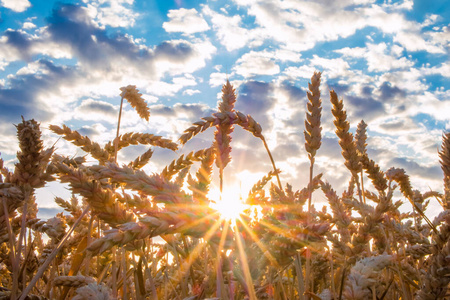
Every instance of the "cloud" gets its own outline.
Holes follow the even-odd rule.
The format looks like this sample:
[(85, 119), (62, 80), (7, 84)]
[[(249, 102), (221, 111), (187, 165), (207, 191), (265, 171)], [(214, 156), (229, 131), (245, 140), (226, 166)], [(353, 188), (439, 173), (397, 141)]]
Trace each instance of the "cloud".
[[(41, 28), (34, 36), (19, 30), (7, 30), (0, 38), (0, 45), (4, 58), (0, 65), (6, 67), (11, 61), (22, 60), (32, 60), (38, 55), (52, 54), (56, 56), (73, 58), (76, 62), (75, 66), (59, 65), (48, 58), (30, 62), (15, 74), (11, 74), (0, 89), (0, 113), (3, 122), (11, 122), (14, 116), (30, 116), (45, 121), (56, 118), (60, 121), (69, 119), (74, 116), (69, 104), (75, 104), (78, 99), (88, 94), (97, 97), (118, 95), (118, 87), (129, 83), (150, 86), (162, 76), (168, 73), (174, 75), (194, 71), (205, 65), (205, 60), (210, 58), (215, 49), (209, 41), (197, 39), (192, 42), (181, 40), (164, 41), (152, 48), (139, 46), (129, 37), (120, 34), (110, 35), (103, 29), (98, 27), (89, 15), (87, 8), (69, 4), (57, 4), (48, 20), (48, 26)], [(172, 83), (166, 85), (176, 92), (186, 86), (197, 85), (195, 80), (191, 75), (175, 76)], [(102, 116), (109, 115), (111, 108), (102, 107), (106, 109)], [(94, 104), (84, 103), (79, 110)], [(90, 114), (84, 114), (85, 118)]]
[(267, 52), (258, 52), (253, 51), (246, 53), (240, 58), (236, 61), (236, 65), (233, 69), (236, 73), (245, 77), (250, 77), (256, 75), (274, 75), (280, 73), (280, 68), (277, 63), (273, 60), (273, 55)]
[(249, 42), (255, 39), (254, 32), (243, 27), (241, 18), (239, 15), (227, 16), (216, 12), (212, 10), (207, 6), (205, 6), (202, 11), (206, 16), (209, 16), (213, 25), (213, 29), (222, 45), (229, 51), (236, 50), (247, 46)]
[(349, 77), (353, 74), (350, 70), (350, 66), (347, 61), (341, 58), (337, 58), (331, 59), (320, 57), (314, 54), (311, 60), (311, 64), (317, 67), (322, 70), (324, 70), (324, 74), (329, 78), (340, 78), (338, 77), (344, 78)]
[(421, 165), (416, 162), (403, 157), (396, 157), (391, 159), (388, 164), (397, 168), (401, 168), (405, 169), (406, 173), (411, 176), (430, 179), (435, 180), (441, 180), (443, 177), (442, 169), (438, 165), (429, 167), (430, 166), (425, 166)]
[[(225, 83), (228, 75), (229, 74), (217, 72), (214, 72), (210, 74), (210, 76), (209, 83), (211, 87), (215, 87), (223, 85), (224, 81)], [(231, 76), (233, 74), (230, 74), (230, 78)]]
[(367, 63), (369, 72), (385, 72), (390, 71), (396, 69), (406, 69), (412, 67), (414, 64), (414, 62), (409, 60), (405, 57), (400, 57), (402, 53), (403, 48), (397, 45), (393, 45), (391, 48), (391, 53), (388, 53), (388, 47), (386, 43), (382, 42), (377, 44), (368, 43), (365, 48), (358, 47), (354, 48), (347, 47), (334, 51), (344, 55), (344, 57), (360, 58), (364, 57)]
[(214, 111), (208, 106), (204, 104), (196, 103), (188, 104), (176, 103), (171, 107), (160, 104), (151, 106), (151, 113), (155, 116), (172, 117), (176, 118), (187, 119), (191, 121), (196, 121), (203, 116), (207, 116), (211, 115)]
[(1, 5), (6, 8), (10, 9), (16, 12), (23, 12), (32, 5), (31, 4), (28, 0), (1, 0)]
[(46, 220), (54, 217), (59, 213), (63, 212), (63, 208), (59, 207), (51, 207), (53, 208), (47, 207), (39, 207), (39, 209), (37, 215), (38, 218)]
[(183, 91), (183, 95), (187, 95), (191, 96), (196, 94), (200, 94), (201, 92), (200, 90), (186, 89), (187, 90)]
[(22, 115), (26, 118), (35, 118), (41, 121), (46, 121), (51, 119), (54, 115), (51, 107), (44, 97), (52, 93), (55, 86), (72, 81), (77, 77), (75, 69), (70, 67), (56, 65), (52, 62), (47, 60), (41, 59), (36, 63), (40, 72), (34, 73), (28, 73), (21, 75), (10, 77), (7, 87), (0, 88), (0, 119), (4, 122), (13, 122), (18, 116)]
[(116, 64), (128, 62), (129, 63), (139, 61), (145, 65), (146, 60), (149, 56), (149, 53), (145, 51), (140, 51), (139, 47), (133, 43), (130, 39), (120, 35), (113, 37), (108, 36), (104, 30), (96, 26), (90, 17), (86, 8), (80, 6), (68, 4), (61, 4), (53, 10), (52, 16), (48, 18), (49, 25), (48, 30), (53, 41), (69, 45), (74, 53), (81, 63), (100, 69), (103, 67), (105, 69), (110, 68), (116, 60)]
[(108, 102), (90, 99), (82, 101), (80, 105), (75, 108), (74, 115), (74, 119), (90, 120), (95, 121), (101, 120), (106, 121), (110, 123), (115, 123), (118, 113), (118, 109)]
[(205, 31), (210, 29), (209, 26), (203, 18), (199, 14), (195, 8), (189, 9), (181, 8), (176, 10), (169, 10), (168, 15), (169, 21), (163, 23), (163, 28), (168, 32), (181, 32), (184, 34), (191, 34)]
[(118, 27), (129, 27), (134, 26), (136, 20), (140, 15), (129, 7), (135, 2), (132, 0), (93, 0), (87, 5), (88, 13), (92, 18), (98, 25), (100, 27), (104, 28), (105, 26)]

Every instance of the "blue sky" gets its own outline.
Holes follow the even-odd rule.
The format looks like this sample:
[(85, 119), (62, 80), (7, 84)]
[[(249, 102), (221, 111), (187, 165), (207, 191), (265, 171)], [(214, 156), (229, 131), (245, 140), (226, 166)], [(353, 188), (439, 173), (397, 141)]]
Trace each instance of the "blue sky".
[[(368, 123), (369, 155), (385, 170), (393, 166), (405, 169), (417, 188), (442, 190), (442, 175), (437, 156), (442, 132), (450, 130), (450, 7), (445, 0), (423, 1), (322, 0), (318, 1), (285, 0), (174, 1), (103, 0), (56, 1), (0, 0), (0, 147), (3, 158), (12, 169), (17, 149), (14, 124), (20, 123), (20, 116), (34, 118), (42, 123), (46, 144), (51, 145), (58, 138), (46, 129), (49, 124), (66, 124), (97, 141), (103, 143), (114, 137), (120, 98), (120, 87), (133, 83), (142, 92), (151, 109), (150, 122), (141, 121), (131, 107), (126, 105), (121, 132), (134, 131), (154, 133), (176, 140), (189, 124), (212, 113), (216, 108), (222, 85), (228, 77), (238, 92), (237, 109), (250, 114), (261, 124), (278, 166), (283, 170), (282, 179), (298, 189), (305, 185), (308, 175), (308, 162), (303, 138), (307, 83), (315, 70), (322, 72), (323, 126), (324, 137), (317, 159), (317, 170), (339, 190), (346, 185), (350, 175), (343, 167), (330, 111), (328, 91), (333, 88), (344, 100), (353, 131), (362, 118)], [(270, 163), (260, 142), (237, 128), (234, 135), (233, 160), (226, 173), (228, 185), (240, 183), (245, 194), (251, 178), (254, 182), (270, 170)], [(210, 146), (213, 131), (207, 131), (177, 153), (159, 150), (146, 170), (150, 172), (161, 171), (163, 166), (182, 153)], [(126, 162), (145, 151), (145, 147), (135, 147), (121, 153), (120, 162)], [(58, 153), (82, 154), (80, 150), (62, 141), (57, 141)], [(58, 187), (53, 187), (52, 195), (47, 193), (41, 201), (44, 206), (53, 206), (49, 196), (58, 194)]]

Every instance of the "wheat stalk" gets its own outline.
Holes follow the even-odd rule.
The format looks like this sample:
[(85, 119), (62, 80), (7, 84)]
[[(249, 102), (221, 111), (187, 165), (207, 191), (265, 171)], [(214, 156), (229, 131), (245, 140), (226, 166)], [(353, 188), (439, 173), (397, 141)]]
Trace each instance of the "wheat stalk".
[(119, 88), (123, 92), (119, 95), (123, 98), (121, 99), (127, 99), (130, 104), (137, 112), (141, 118), (146, 120), (147, 122), (149, 119), (150, 115), (150, 111), (144, 99), (141, 97), (142, 95), (136, 87), (135, 85), (127, 85), (129, 86)]
[[(122, 135), (119, 135), (117, 139), (117, 149), (118, 151), (130, 145), (139, 145), (137, 144), (146, 145), (150, 145), (168, 149), (175, 151), (178, 149), (178, 145), (170, 140), (153, 134), (145, 133), (141, 133), (129, 132)], [(109, 142), (104, 146), (105, 150), (112, 154), (115, 150), (115, 146), (114, 143)]]
[[(313, 179), (313, 171), (316, 152), (320, 148), (321, 142), (321, 129), (320, 122), (322, 106), (321, 108), (320, 89), (320, 82), (321, 72), (315, 72), (311, 79), (311, 83), (308, 84), (309, 90), (307, 93), (307, 97), (309, 101), (307, 104), (307, 111), (306, 115), (304, 137), (305, 135), (305, 148), (308, 153), (308, 157), (310, 161), (309, 183), (311, 183)], [(305, 267), (306, 269), (305, 279), (306, 293), (312, 290), (310, 282), (311, 264), (311, 253), (309, 248), (306, 248), (306, 254), (307, 258)], [(308, 222), (311, 222), (311, 212), (312, 192), (308, 196)]]
[(92, 207), (99, 217), (112, 226), (133, 220), (133, 214), (127, 211), (123, 204), (119, 203), (116, 199), (117, 197), (111, 186), (103, 186), (100, 181), (95, 180), (91, 177), (87, 175), (88, 169), (79, 168), (77, 169), (58, 162), (55, 166), (58, 170), (61, 182), (69, 183), (73, 192), (74, 193), (78, 193), (84, 197), (87, 202), (91, 204)]
[(332, 113), (335, 118), (334, 123), (336, 129), (335, 133), (339, 138), (339, 144), (342, 149), (342, 155), (345, 160), (345, 166), (349, 169), (357, 184), (359, 197), (362, 203), (362, 195), (359, 183), (358, 174), (361, 172), (362, 168), (360, 160), (355, 143), (353, 139), (353, 135), (349, 132), (350, 126), (347, 120), (347, 116), (346, 112), (343, 107), (343, 100), (338, 100), (338, 96), (333, 89), (330, 93), (330, 100), (333, 106), (332, 109)]
[(98, 143), (91, 141), (87, 136), (83, 136), (78, 132), (72, 130), (64, 124), (62, 128), (58, 126), (54, 125), (50, 125), (49, 127), (55, 134), (62, 135), (65, 140), (70, 141), (76, 146), (80, 147), (84, 151), (92, 155), (93, 158), (97, 159), (100, 163), (104, 163), (110, 159), (109, 153), (103, 149)]
[[(216, 152), (216, 165), (219, 169), (219, 184), (220, 194), (222, 194), (223, 186), (223, 170), (228, 164), (231, 160), (230, 154), (232, 149), (230, 144), (232, 139), (231, 134), (234, 130), (232, 123), (222, 123), (216, 126), (216, 130), (214, 134), (214, 139), (213, 146)], [(223, 85), (222, 90), (222, 100), (218, 106), (218, 112), (225, 114), (234, 112), (234, 107), (236, 100), (236, 96), (235, 91), (229, 81), (227, 80), (226, 84)]]
[(161, 173), (161, 176), (169, 180), (176, 174), (181, 170), (184, 169), (193, 164), (194, 161), (201, 161), (204, 157), (206, 150), (200, 150), (195, 152), (193, 151), (191, 152), (186, 155), (182, 155), (177, 159), (173, 160), (169, 165), (165, 167)]
[(442, 140), (443, 140), (441, 147), (441, 150), (439, 151), (439, 155), (441, 166), (442, 169), (444, 174), (444, 208), (446, 209), (450, 209), (450, 132), (443, 134)]
[(215, 152), (212, 147), (205, 150), (203, 159), (201, 161), (201, 165), (196, 174), (196, 181), (190, 175), (188, 178), (188, 182), (189, 186), (188, 187), (193, 193), (193, 197), (194, 201), (195, 201), (201, 205), (207, 205), (209, 201), (206, 196), (209, 190), (209, 186), (211, 182), (212, 166), (215, 160)]

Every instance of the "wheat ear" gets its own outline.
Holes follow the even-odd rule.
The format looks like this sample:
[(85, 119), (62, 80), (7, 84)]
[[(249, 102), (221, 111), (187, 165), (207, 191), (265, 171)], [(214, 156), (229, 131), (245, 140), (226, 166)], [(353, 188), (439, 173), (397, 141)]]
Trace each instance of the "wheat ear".
[[(34, 192), (34, 188), (45, 186), (46, 181), (43, 176), (53, 151), (53, 147), (46, 151), (43, 150), (43, 143), (41, 139), (41, 132), (39, 123), (33, 120), (26, 121), (22, 116), (22, 122), (16, 126), (20, 150), (17, 155), (19, 161), (15, 166), (15, 171), (13, 177), (16, 184), (22, 189), (24, 197), (21, 225), (15, 261), (11, 261), (17, 272), (19, 268), (23, 242), (26, 232), (26, 219), (28, 212), (28, 201), (35, 202), (32, 196)], [(18, 286), (18, 273), (13, 272), (13, 282), (12, 295), (15, 296)]]
[(200, 150), (196, 152), (191, 152), (185, 156), (186, 155), (182, 155), (177, 159), (172, 161), (169, 165), (165, 167), (161, 174), (161, 176), (169, 180), (176, 174), (183, 169), (186, 168), (191, 165), (195, 161), (200, 161), (204, 158), (205, 152), (205, 150)]
[[(168, 149), (175, 151), (178, 149), (178, 145), (170, 140), (159, 136), (147, 133), (141, 133), (129, 132), (118, 136), (117, 146), (117, 150), (120, 150), (131, 145), (139, 145), (137, 144), (146, 145), (150, 145)], [(115, 144), (110, 142), (105, 145), (105, 150), (112, 154), (115, 150)]]
[(53, 250), (50, 255), (46, 258), (45, 262), (41, 265), (35, 275), (27, 286), (22, 293), (19, 300), (26, 300), (27, 296), (31, 290), (35, 286), (37, 282), (42, 276), (47, 269), (50, 264), (62, 248), (65, 243), (72, 233), (74, 229), (78, 226), (84, 216), (88, 213), (90, 209), (90, 205), (87, 205), (83, 212), (74, 223), (69, 230)]
[(208, 205), (208, 200), (206, 196), (209, 190), (209, 186), (211, 182), (212, 168), (213, 164), (215, 160), (215, 152), (213, 148), (209, 148), (204, 151), (204, 156), (201, 162), (201, 165), (196, 174), (196, 181), (191, 177), (188, 178), (189, 189), (193, 192), (193, 199), (201, 205)]
[(360, 160), (355, 143), (353, 139), (353, 134), (349, 132), (350, 126), (347, 120), (347, 116), (346, 112), (343, 107), (343, 100), (338, 100), (338, 96), (333, 89), (330, 93), (330, 100), (333, 106), (332, 109), (332, 113), (335, 118), (334, 122), (336, 129), (336, 134), (339, 139), (339, 143), (342, 149), (342, 154), (345, 160), (345, 165), (351, 172), (353, 177), (357, 184), (359, 197), (362, 203), (362, 198), (360, 186), (358, 173), (361, 173), (362, 168)]
[(122, 92), (120, 95), (122, 98), (127, 100), (130, 104), (137, 112), (141, 118), (146, 120), (147, 122), (149, 119), (150, 115), (150, 111), (144, 99), (141, 97), (142, 95), (136, 87), (135, 85), (127, 85), (129, 86), (119, 88)]
[(70, 141), (75, 145), (81, 147), (82, 150), (92, 155), (93, 158), (98, 160), (100, 163), (104, 163), (110, 159), (110, 154), (101, 147), (98, 143), (91, 141), (87, 136), (83, 136), (78, 132), (72, 130), (64, 124), (62, 128), (58, 126), (54, 125), (50, 125), (49, 127), (55, 134), (62, 135), (65, 140)]
[[(191, 139), (198, 134), (213, 126), (221, 124), (236, 124), (240, 126), (245, 130), (251, 133), (256, 137), (261, 139), (263, 143), (271, 161), (274, 171), (278, 170), (277, 169), (275, 163), (266, 141), (262, 134), (262, 130), (261, 125), (254, 120), (250, 115), (246, 115), (238, 111), (233, 112), (225, 113), (215, 113), (209, 117), (205, 117), (200, 121), (195, 122), (192, 126), (185, 130), (183, 135), (179, 138), (179, 142), (183, 145), (187, 143)], [(277, 173), (277, 179), (279, 187), (282, 188), (281, 182), (279, 177)]]
[(386, 180), (384, 172), (380, 170), (380, 168), (373, 160), (369, 159), (367, 155), (366, 154), (361, 157), (361, 162), (368, 175), (368, 178), (371, 179), (373, 185), (379, 192), (379, 193), (384, 195), (385, 191), (387, 188), (387, 180)]
[(432, 254), (427, 259), (427, 269), (422, 271), (421, 286), (417, 294), (417, 300), (444, 299), (448, 296), (447, 292), (449, 288), (450, 278), (450, 269), (449, 265), (450, 249), (450, 213), (445, 215), (443, 224), (440, 225), (439, 233), (435, 233), (432, 237), (433, 241)]
[[(361, 120), (357, 127), (356, 133), (355, 136), (355, 140), (356, 148), (357, 152), (360, 156), (361, 157), (367, 154), (366, 148), (367, 144), (366, 145), (367, 135), (367, 130), (366, 132), (367, 124), (363, 121), (365, 120)], [(360, 174), (361, 189), (362, 191), (363, 202), (366, 203), (365, 195), (364, 182), (364, 170), (362, 167)]]
[(117, 226), (119, 224), (128, 222), (134, 219), (133, 214), (127, 210), (123, 204), (116, 201), (117, 195), (112, 190), (111, 186), (104, 186), (100, 180), (96, 180), (92, 177), (87, 175), (87, 172), (92, 172), (93, 168), (89, 170), (81, 169), (76, 169), (61, 163), (56, 163), (55, 165), (58, 169), (61, 182), (67, 183), (71, 186), (73, 193), (77, 193), (83, 196), (92, 207), (98, 216), (113, 227)]
[[(216, 130), (214, 134), (214, 141), (213, 146), (217, 152), (216, 159), (216, 165), (219, 169), (219, 183), (220, 193), (222, 193), (223, 185), (223, 170), (228, 164), (231, 160), (230, 154), (232, 149), (230, 144), (232, 139), (231, 134), (234, 130), (232, 123), (222, 123), (216, 126)], [(235, 90), (228, 80), (223, 86), (222, 89), (222, 101), (219, 103), (218, 108), (219, 112), (225, 114), (229, 112), (234, 112), (234, 106), (236, 101), (236, 97)]]
[(440, 161), (442, 170), (443, 170), (444, 176), (444, 208), (446, 209), (450, 209), (450, 132), (443, 134), (441, 149), (439, 152)]

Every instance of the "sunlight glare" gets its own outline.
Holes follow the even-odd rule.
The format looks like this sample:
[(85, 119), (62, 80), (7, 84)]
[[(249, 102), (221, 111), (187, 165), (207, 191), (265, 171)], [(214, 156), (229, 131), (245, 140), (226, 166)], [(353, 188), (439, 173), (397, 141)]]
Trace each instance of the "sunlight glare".
[(218, 211), (223, 219), (228, 220), (234, 220), (238, 219), (243, 211), (250, 207), (244, 203), (240, 192), (238, 188), (227, 188), (222, 194), (222, 198), (220, 198), (220, 192), (217, 190), (213, 190), (209, 193), (211, 198), (215, 202), (211, 202), (210, 206), (214, 209)]

